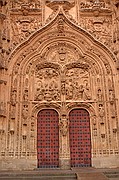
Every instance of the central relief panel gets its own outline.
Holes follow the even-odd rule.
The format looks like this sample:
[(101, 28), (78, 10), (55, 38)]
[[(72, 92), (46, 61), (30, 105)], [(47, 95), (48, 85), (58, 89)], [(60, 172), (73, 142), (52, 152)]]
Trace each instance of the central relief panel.
[(82, 67), (78, 68), (78, 67), (76, 68), (68, 69), (66, 72), (66, 100), (75, 100), (73, 101), (82, 100), (90, 100), (91, 98), (90, 88), (89, 83), (89, 74), (87, 70), (85, 70), (87, 69)]
[(45, 68), (40, 68), (40, 64), (39, 67), (37, 67), (35, 83), (36, 87), (35, 97), (35, 101), (59, 101), (61, 98), (60, 88), (61, 90), (60, 85), (60, 77), (58, 71), (53, 68), (49, 67), (50, 68), (44, 67)]
[(91, 100), (91, 83), (89, 66), (89, 62), (82, 58), (82, 56), (78, 50), (75, 49), (77, 48), (71, 47), (66, 47), (69, 45), (61, 43), (58, 44), (53, 46), (49, 51), (44, 53), (43, 58), (39, 60), (35, 66), (35, 91), (34, 100), (37, 101), (53, 101), (57, 102), (68, 101), (72, 101)]

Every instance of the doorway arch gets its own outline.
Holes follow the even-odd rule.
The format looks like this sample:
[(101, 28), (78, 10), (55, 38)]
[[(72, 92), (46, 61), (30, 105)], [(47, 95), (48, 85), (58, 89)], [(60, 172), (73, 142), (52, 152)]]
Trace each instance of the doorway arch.
[(70, 153), (71, 163), (71, 167), (90, 167), (91, 165), (91, 139), (90, 122), (90, 117), (88, 111), (84, 109), (74, 109), (70, 111), (69, 116), (69, 124), (70, 122), (69, 128), (70, 146)]
[(38, 164), (38, 168), (55, 168), (59, 167), (59, 126), (58, 128), (59, 120), (59, 116), (56, 110), (52, 109), (44, 109), (40, 111), (39, 112), (37, 118), (37, 154)]

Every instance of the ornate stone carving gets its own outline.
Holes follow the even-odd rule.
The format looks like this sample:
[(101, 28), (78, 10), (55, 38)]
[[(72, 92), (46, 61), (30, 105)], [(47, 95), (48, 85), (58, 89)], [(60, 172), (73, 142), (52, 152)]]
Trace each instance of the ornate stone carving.
[(6, 115), (6, 104), (2, 101), (0, 101), (0, 117), (5, 117)]
[(22, 114), (23, 119), (26, 120), (27, 119), (29, 114), (28, 113), (28, 105), (24, 104), (26, 105), (23, 105)]
[(13, 1), (15, 0), (10, 0), (10, 5), (11, 9), (19, 9), (19, 10), (24, 8), (33, 9), (31, 10), (36, 9), (42, 8), (41, 7), (41, 0), (17, 0)]
[(58, 27), (57, 25), (58, 33), (59, 33), (63, 34), (64, 32), (64, 22), (62, 17), (59, 17), (58, 22)]
[(72, 8), (73, 6), (74, 8), (75, 2), (74, 0), (70, 1), (72, 0), (59, 0), (61, 1), (53, 0), (46, 0), (46, 5), (55, 11), (60, 7), (58, 6), (62, 6), (64, 10), (68, 10)]
[[(117, 132), (118, 124), (117, 116), (118, 112), (118, 77), (116, 69), (114, 66), (116, 59), (113, 54), (109, 49), (113, 39), (112, 34), (113, 23), (112, 15), (104, 3), (100, 4), (92, 2), (93, 5), (84, 2), (84, 8), (80, 9), (78, 5), (81, 2), (76, 1), (78, 10), (76, 14), (72, 12), (73, 18), (70, 14), (71, 11), (67, 12), (62, 10), (55, 12), (49, 17), (50, 23), (46, 25), (45, 22), (46, 17), (41, 15), (41, 9), (35, 4), (39, 1), (26, 1), (20, 1), (15, 1), (11, 4), (8, 22), (11, 18), (10, 35), (12, 41), (10, 46), (11, 54), (8, 60), (8, 68), (7, 72), (4, 68), (0, 68), (0, 76), (4, 74), (4, 79), (7, 79), (8, 86), (5, 86), (5, 99), (2, 94), (4, 89), (4, 83), (0, 84), (0, 89), (2, 89), (0, 95), (7, 103), (6, 109), (9, 116), (0, 116), (0, 142), (2, 146), (0, 149), (1, 154), (1, 163), (6, 162), (2, 158), (3, 157), (13, 160), (8, 156), (14, 156), (13, 161), (17, 156), (20, 162), (26, 158), (25, 168), (28, 160), (30, 160), (32, 165), (28, 165), (28, 167), (37, 168), (37, 162), (34, 167), (33, 167), (34, 159), (36, 163), (37, 154), (37, 115), (40, 110), (50, 108), (56, 109), (61, 118), (59, 124), (59, 139), (60, 143), (59, 148), (60, 150), (59, 155), (61, 163), (67, 159), (68, 164), (70, 167), (70, 143), (68, 131), (69, 125), (68, 119), (69, 113), (72, 109), (77, 108), (87, 109), (90, 115), (91, 136), (92, 150), (94, 154), (93, 158), (101, 157), (112, 158), (110, 154), (118, 153), (118, 136)], [(116, 39), (116, 45), (114, 51), (118, 58), (118, 39)], [(3, 36), (3, 42), (7, 40), (6, 32), (5, 30)], [(79, 25), (74, 22), (73, 17), (77, 18)], [(44, 22), (44, 27), (40, 30), (41, 22)], [(1, 57), (1, 59), (5, 59), (8, 56)], [(78, 19), (78, 13), (80, 13), (80, 18)], [(46, 12), (43, 8), (42, 13)], [(76, 8), (71, 10), (74, 12)], [(45, 5), (44, 1), (41, 3)]]
[(99, 110), (100, 122), (102, 124), (104, 124), (105, 113), (104, 109), (103, 104), (99, 104)]
[(17, 96), (17, 92), (15, 88), (11, 93), (11, 104), (14, 105), (16, 104)]
[(103, 97), (101, 89), (99, 88), (97, 93), (98, 101), (102, 102), (103, 101)]
[(10, 117), (11, 119), (15, 119), (16, 111), (16, 106), (14, 104), (12, 107), (11, 105)]
[(25, 89), (24, 92), (23, 97), (23, 101), (28, 101), (29, 100), (28, 95), (28, 89)]
[(66, 119), (66, 115), (62, 115), (59, 125), (59, 128), (62, 136), (66, 136), (68, 132), (69, 127), (69, 123), (67, 117)]
[(35, 31), (39, 28), (41, 27), (41, 20), (38, 19), (38, 17), (32, 17), (28, 16), (26, 17), (22, 17), (22, 16), (17, 18), (17, 17), (18, 16), (14, 17), (15, 16), (11, 17), (11, 21), (12, 21), (11, 25), (12, 33), (12, 41), (13, 47), (20, 43), (27, 38)]
[(89, 76), (88, 71), (82, 68), (74, 68), (67, 70), (66, 75), (66, 96), (67, 100), (73, 100), (71, 99), (78, 100), (90, 100), (91, 98), (89, 83)]
[(49, 101), (59, 101), (60, 99), (60, 86), (59, 88), (60, 83), (59, 78), (59, 74), (55, 69), (51, 68), (45, 68), (43, 69), (38, 70), (40, 71), (36, 71), (36, 87), (35, 100), (38, 101), (44, 101), (42, 100)]
[(86, 0), (85, 2), (81, 2), (80, 5), (80, 10), (83, 11), (104, 11), (105, 12), (106, 11), (110, 11), (111, 9), (110, 4), (107, 2), (101, 1), (103, 2), (97, 1), (89, 1), (87, 2)]
[(74, 49), (76, 48), (67, 43), (63, 42), (60, 42), (55, 44), (51, 47), (50, 48), (49, 52), (50, 53), (46, 54), (46, 57), (48, 61), (57, 62), (62, 65), (64, 65), (70, 62), (79, 61), (77, 60), (81, 58), (81, 55)]

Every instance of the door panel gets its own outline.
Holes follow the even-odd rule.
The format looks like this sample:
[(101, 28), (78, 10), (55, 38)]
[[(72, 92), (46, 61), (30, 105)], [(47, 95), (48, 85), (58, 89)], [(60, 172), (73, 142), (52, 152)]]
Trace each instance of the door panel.
[(75, 109), (71, 111), (69, 115), (70, 125), (70, 144), (71, 162), (71, 166), (74, 167), (87, 167), (91, 166), (91, 141), (90, 126), (90, 122), (89, 113), (84, 109)]
[(38, 114), (37, 134), (37, 149), (38, 155), (37, 153), (38, 159), (38, 167), (41, 168), (54, 168), (59, 166), (59, 136), (58, 121), (59, 119), (58, 114), (55, 110), (49, 109), (43, 109), (45, 110), (41, 110)]

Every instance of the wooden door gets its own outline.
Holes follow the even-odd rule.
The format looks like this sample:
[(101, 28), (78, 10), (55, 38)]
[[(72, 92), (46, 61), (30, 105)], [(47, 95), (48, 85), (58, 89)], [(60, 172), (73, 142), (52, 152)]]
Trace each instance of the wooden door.
[(59, 134), (58, 123), (59, 119), (58, 114), (55, 110), (51, 109), (43, 109), (45, 110), (41, 110), (38, 114), (37, 132), (37, 150), (38, 164), (38, 168), (55, 168), (59, 167)]
[(70, 127), (69, 134), (70, 132), (70, 144), (71, 162), (71, 166), (74, 167), (87, 167), (91, 166), (91, 141), (90, 124), (90, 120), (89, 113), (84, 109), (75, 109), (71, 111), (69, 115)]

